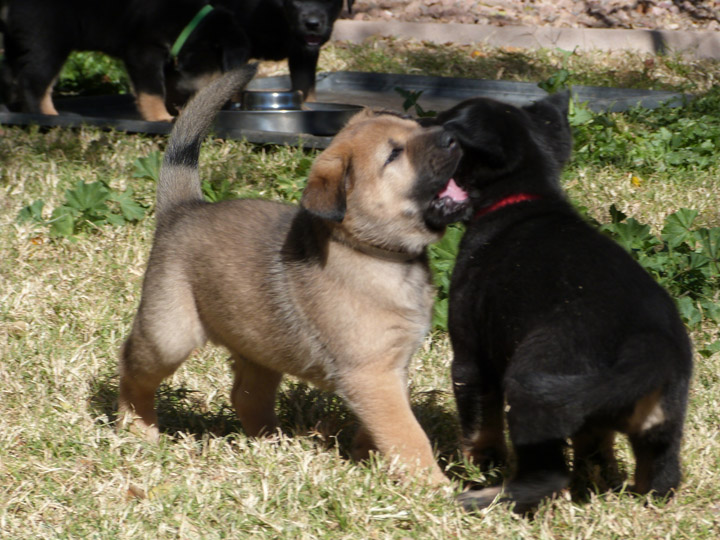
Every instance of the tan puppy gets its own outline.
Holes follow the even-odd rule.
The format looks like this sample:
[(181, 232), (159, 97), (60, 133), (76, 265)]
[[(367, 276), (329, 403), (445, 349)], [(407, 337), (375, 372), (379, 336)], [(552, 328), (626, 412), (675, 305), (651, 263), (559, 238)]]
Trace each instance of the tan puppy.
[(276, 430), (275, 395), (284, 372), (341, 394), (363, 424), (356, 438), (356, 455), (363, 455), (373, 448), (387, 455), (396, 455), (411, 468), (430, 468), (433, 483), (446, 481), (433, 457), (429, 441), (411, 411), (407, 387), (407, 364), (428, 329), (433, 295), (425, 252), (426, 246), (441, 237), (445, 224), (467, 212), (466, 204), (445, 194), (461, 153), (452, 137), (442, 127), (422, 128), (415, 122), (392, 114), (360, 112), (317, 159), (311, 171), (300, 207), (259, 200), (233, 200), (210, 205), (202, 200), (198, 170), (199, 146), (220, 106), (252, 76), (249, 70), (229, 73), (199, 93), (178, 118), (164, 161), (157, 191), (157, 228), (137, 316), (120, 358), (120, 418), (153, 439), (158, 435), (154, 396), (159, 383), (177, 369), (192, 351), (209, 340), (229, 348), (234, 360), (233, 404), (246, 432), (252, 436)]

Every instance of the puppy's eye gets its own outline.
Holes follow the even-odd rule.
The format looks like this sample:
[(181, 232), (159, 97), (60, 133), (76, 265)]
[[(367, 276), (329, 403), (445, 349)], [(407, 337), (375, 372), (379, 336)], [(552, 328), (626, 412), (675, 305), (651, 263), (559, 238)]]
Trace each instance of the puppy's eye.
[(394, 147), (391, 151), (386, 161), (385, 165), (389, 164), (401, 155), (404, 149), (401, 147)]

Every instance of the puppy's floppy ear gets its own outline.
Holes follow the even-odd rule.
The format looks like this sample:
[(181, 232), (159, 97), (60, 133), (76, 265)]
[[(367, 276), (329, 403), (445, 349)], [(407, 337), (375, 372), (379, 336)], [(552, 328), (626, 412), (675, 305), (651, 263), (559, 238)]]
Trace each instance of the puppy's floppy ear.
[(566, 118), (569, 110), (570, 92), (566, 89), (565, 91), (554, 93), (525, 107), (525, 109), (529, 112), (543, 116), (550, 116), (553, 114), (559, 114), (561, 117)]
[(308, 182), (301, 199), (301, 206), (314, 215), (320, 218), (340, 223), (344, 219), (346, 208), (346, 178), (350, 164), (351, 152), (349, 143), (337, 142), (333, 144), (318, 157), (312, 167), (309, 175)]
[(352, 14), (352, 9), (354, 1), (355, 0), (346, 0), (348, 13)]
[(572, 150), (572, 134), (568, 120), (570, 91), (562, 91), (546, 97), (525, 108), (537, 129), (545, 141), (548, 148), (552, 153), (557, 163), (562, 166), (569, 158)]
[(505, 147), (505, 142), (495, 126), (488, 127), (481, 121), (472, 121), (463, 115), (457, 118), (444, 122), (443, 127), (454, 135), (465, 153), (475, 157), (487, 166), (497, 168), (506, 166), (511, 157)]

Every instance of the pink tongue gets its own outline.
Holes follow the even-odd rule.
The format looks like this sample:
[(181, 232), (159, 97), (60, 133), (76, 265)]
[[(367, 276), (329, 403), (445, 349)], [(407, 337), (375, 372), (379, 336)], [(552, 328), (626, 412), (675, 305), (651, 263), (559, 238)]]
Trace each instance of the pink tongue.
[(457, 185), (455, 181), (451, 178), (448, 183), (442, 191), (438, 194), (438, 198), (448, 197), (452, 200), (456, 202), (460, 202), (464, 201), (469, 198), (467, 192)]

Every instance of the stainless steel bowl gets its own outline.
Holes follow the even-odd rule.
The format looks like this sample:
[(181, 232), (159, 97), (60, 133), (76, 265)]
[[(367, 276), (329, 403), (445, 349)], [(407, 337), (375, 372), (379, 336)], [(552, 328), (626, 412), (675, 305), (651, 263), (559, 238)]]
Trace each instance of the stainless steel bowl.
[(256, 111), (281, 110), (300, 110), (302, 107), (302, 94), (298, 91), (263, 90), (265, 91), (242, 91), (240, 108), (241, 110)]
[(363, 107), (356, 105), (328, 103), (306, 102), (301, 110), (240, 110), (233, 104), (229, 104), (219, 114), (216, 120), (216, 125), (223, 130), (246, 130), (287, 133), (302, 133), (323, 136), (333, 135), (338, 132), (353, 115), (360, 111)]

